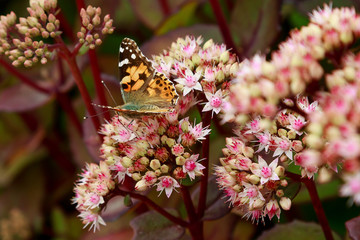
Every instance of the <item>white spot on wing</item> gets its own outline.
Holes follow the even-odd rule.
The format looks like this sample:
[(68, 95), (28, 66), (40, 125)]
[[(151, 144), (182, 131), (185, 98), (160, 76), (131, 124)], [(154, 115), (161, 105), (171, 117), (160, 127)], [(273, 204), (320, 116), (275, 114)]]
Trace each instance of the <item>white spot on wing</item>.
[(125, 64), (128, 64), (129, 62), (129, 60), (127, 58), (125, 59), (120, 62), (119, 63), (119, 67), (121, 67)]
[(120, 47), (119, 51), (122, 53), (124, 52), (124, 48)]
[(136, 58), (136, 56), (133, 52), (133, 54), (131, 54), (131, 58), (134, 59)]

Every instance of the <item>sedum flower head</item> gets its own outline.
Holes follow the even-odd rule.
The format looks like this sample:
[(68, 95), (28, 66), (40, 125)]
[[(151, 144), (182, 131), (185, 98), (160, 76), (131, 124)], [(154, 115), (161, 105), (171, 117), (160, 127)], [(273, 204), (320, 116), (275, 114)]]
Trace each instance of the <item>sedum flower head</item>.
[(146, 116), (141, 119), (128, 120), (118, 115), (114, 116), (111, 121), (103, 125), (100, 131), (104, 136), (100, 152), (103, 159), (99, 164), (88, 164), (74, 189), (75, 195), (72, 202), (76, 205), (85, 226), (90, 225), (90, 229), (99, 229), (100, 224), (105, 225), (105, 223), (99, 214), (105, 203), (105, 199), (117, 185), (121, 185), (126, 179), (131, 177), (135, 182), (134, 191), (145, 191), (155, 186), (160, 195), (164, 191), (168, 198), (180, 186), (181, 180), (187, 178), (194, 180), (196, 176), (201, 176), (204, 166), (199, 163), (198, 154), (194, 154), (191, 149), (198, 141), (202, 141), (211, 130), (202, 127), (201, 123), (192, 126), (187, 117), (179, 122), (177, 113), (171, 112), (162, 116)]

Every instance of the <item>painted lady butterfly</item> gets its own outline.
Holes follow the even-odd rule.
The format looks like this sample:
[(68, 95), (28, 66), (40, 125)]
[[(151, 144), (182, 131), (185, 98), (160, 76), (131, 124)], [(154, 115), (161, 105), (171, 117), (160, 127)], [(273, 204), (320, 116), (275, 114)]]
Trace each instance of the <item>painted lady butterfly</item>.
[(152, 65), (151, 61), (145, 57), (134, 41), (128, 38), (124, 38), (120, 46), (119, 53), (119, 63), (121, 92), (123, 98), (124, 104), (116, 107), (104, 106), (100, 106), (111, 109), (133, 118), (145, 115), (158, 114), (171, 111), (175, 106), (179, 97), (172, 82), (167, 79), (164, 74), (157, 72)]

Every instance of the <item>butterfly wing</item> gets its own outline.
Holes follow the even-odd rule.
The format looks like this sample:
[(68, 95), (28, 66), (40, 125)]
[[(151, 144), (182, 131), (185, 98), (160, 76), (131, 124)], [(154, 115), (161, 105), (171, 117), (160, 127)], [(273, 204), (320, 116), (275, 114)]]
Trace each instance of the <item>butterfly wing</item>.
[(149, 80), (153, 78), (155, 71), (151, 64), (142, 53), (133, 39), (124, 38), (120, 46), (119, 53), (119, 63), (120, 81), (122, 96), (125, 103), (129, 102), (133, 102), (134, 94), (132, 94), (136, 92), (140, 93), (144, 91)]
[(125, 38), (120, 45), (119, 66), (121, 81), (120, 81), (122, 96), (125, 104), (129, 103), (136, 104), (140, 106), (148, 105), (152, 105), (158, 108), (169, 108), (175, 106), (177, 101), (178, 96), (172, 82), (167, 79), (164, 75), (158, 72), (153, 68), (152, 64), (142, 53), (135, 42), (129, 38)]

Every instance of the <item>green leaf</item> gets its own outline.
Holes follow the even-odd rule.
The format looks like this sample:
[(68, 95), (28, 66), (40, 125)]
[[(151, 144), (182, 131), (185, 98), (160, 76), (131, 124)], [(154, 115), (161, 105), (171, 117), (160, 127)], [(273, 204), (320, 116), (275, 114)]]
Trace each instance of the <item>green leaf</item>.
[[(162, 10), (161, 1), (138, 0), (131, 0), (130, 2), (137, 18), (149, 28), (152, 29), (156, 29), (162, 21), (164, 21), (167, 17)], [(167, 2), (170, 12), (175, 12), (175, 10), (180, 8), (182, 4), (188, 0), (170, 0), (172, 1), (167, 1)]]
[(83, 44), (79, 50), (78, 54), (79, 56), (82, 55), (86, 54), (88, 52), (89, 48), (87, 45)]
[(186, 4), (175, 14), (166, 19), (156, 31), (155, 35), (161, 35), (166, 33), (170, 31), (171, 30), (181, 27), (187, 26), (194, 15), (196, 9), (198, 5), (199, 4), (195, 1), (191, 1)]
[[(316, 186), (320, 199), (320, 200), (324, 201), (323, 200), (338, 196), (338, 190), (341, 184), (340, 180), (335, 180), (328, 183), (322, 184), (317, 184), (317, 186)], [(310, 202), (311, 200), (310, 196), (305, 186), (293, 200), (293, 203), (297, 203), (295, 204)]]
[[(182, 226), (176, 225), (172, 222), (157, 212), (153, 211), (149, 211), (133, 219), (130, 223), (130, 225), (133, 229), (135, 233), (133, 240), (148, 240), (152, 239), (173, 240), (178, 239), (184, 235), (185, 230)], [(174, 215), (176, 211), (172, 209), (167, 211)]]
[[(315, 223), (309, 223), (296, 220), (292, 222), (285, 224), (278, 224), (273, 228), (269, 230), (264, 232), (257, 240), (280, 240), (284, 239), (299, 240), (307, 239), (316, 240), (325, 240), (325, 237), (320, 225)], [(333, 232), (334, 240), (341, 239), (341, 238)]]
[(276, 39), (280, 30), (280, 16), (281, 0), (254, 0), (252, 1), (236, 1), (234, 8), (231, 15), (230, 27), (234, 37), (244, 56), (249, 57), (259, 51), (265, 51)]
[(288, 185), (284, 188), (283, 187), (284, 192), (284, 196), (290, 198), (290, 199), (294, 199), (296, 197), (300, 190), (301, 186), (302, 186), (300, 182), (296, 182), (289, 179), (288, 181)]
[(131, 198), (129, 194), (127, 194), (124, 198), (124, 205), (128, 207), (134, 206), (133, 205), (133, 203)]
[(53, 229), (56, 235), (62, 235), (66, 233), (68, 229), (67, 228), (67, 222), (66, 217), (62, 211), (58, 208), (54, 208), (51, 213), (51, 218)]

